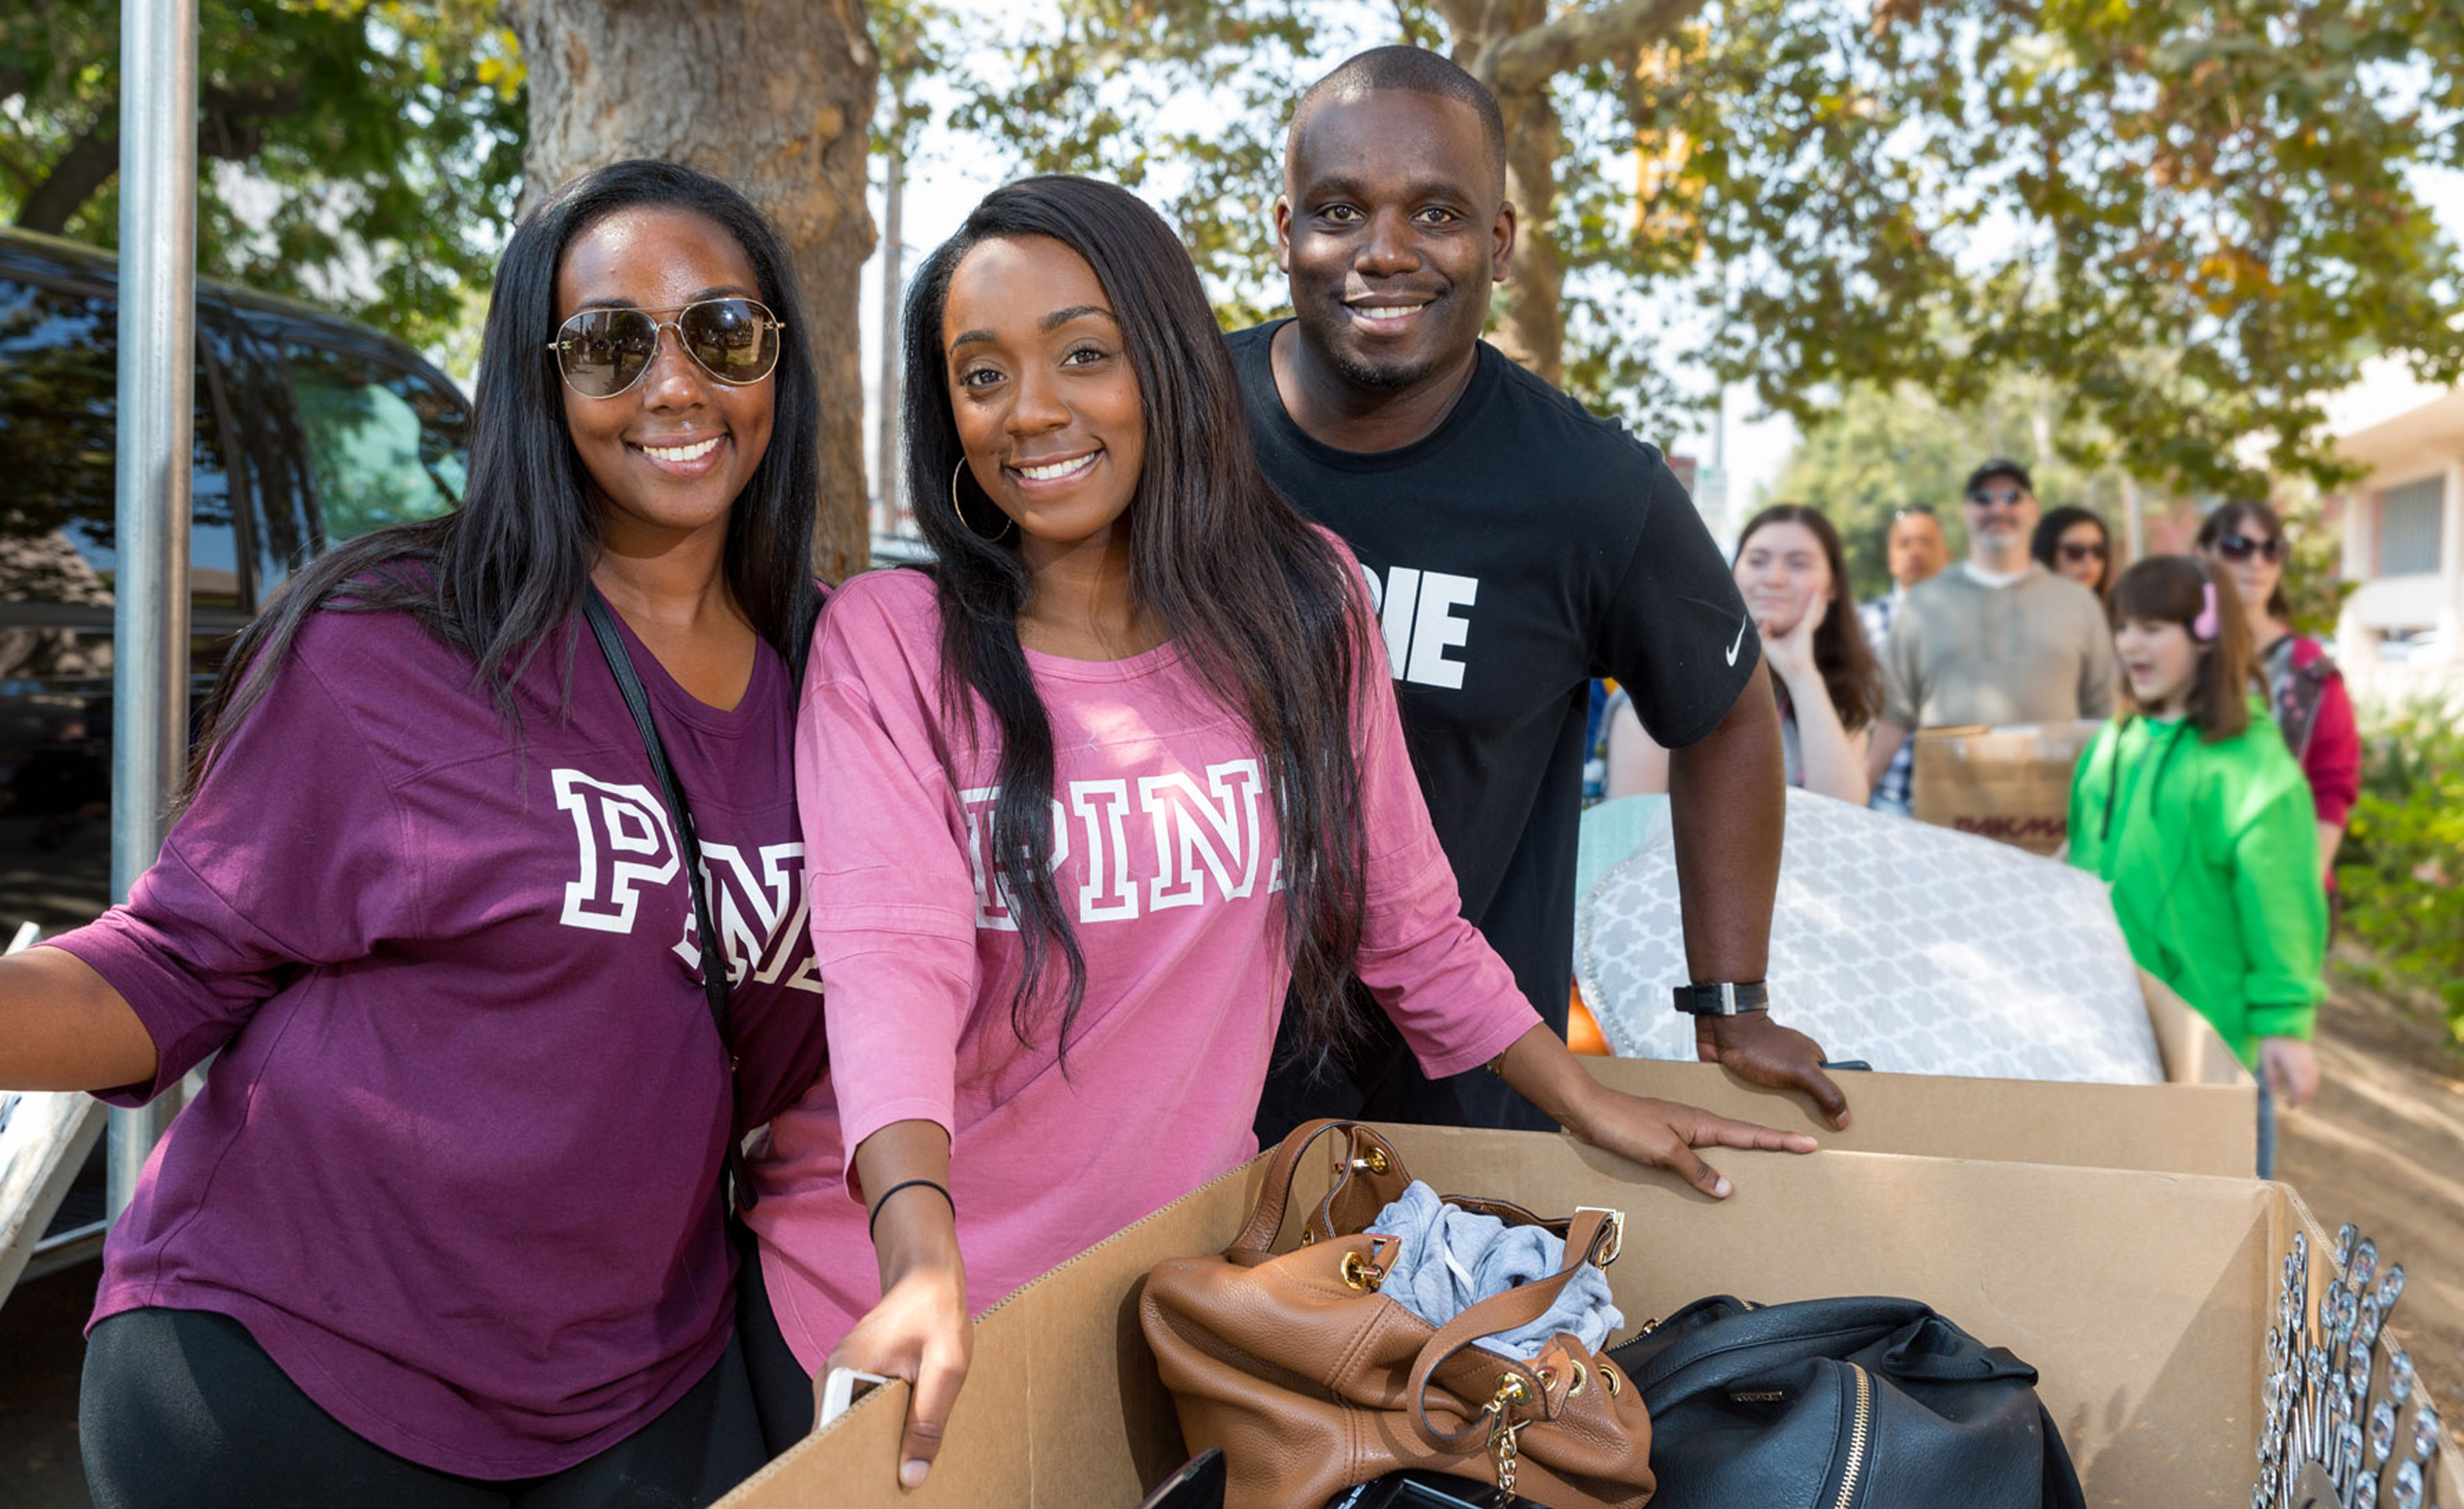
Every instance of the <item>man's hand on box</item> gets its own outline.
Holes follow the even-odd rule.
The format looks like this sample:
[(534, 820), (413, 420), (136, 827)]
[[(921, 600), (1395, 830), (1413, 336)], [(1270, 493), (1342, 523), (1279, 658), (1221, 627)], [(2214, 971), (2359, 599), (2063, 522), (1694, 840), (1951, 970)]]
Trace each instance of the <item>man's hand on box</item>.
[(1701, 1061), (1719, 1063), (1751, 1084), (1803, 1093), (1835, 1128), (1845, 1128), (1851, 1120), (1847, 1098), (1822, 1068), (1825, 1055), (1820, 1046), (1806, 1034), (1771, 1022), (1767, 1011), (1755, 1010), (1729, 1016), (1703, 1016), (1696, 1019), (1697, 1051)]

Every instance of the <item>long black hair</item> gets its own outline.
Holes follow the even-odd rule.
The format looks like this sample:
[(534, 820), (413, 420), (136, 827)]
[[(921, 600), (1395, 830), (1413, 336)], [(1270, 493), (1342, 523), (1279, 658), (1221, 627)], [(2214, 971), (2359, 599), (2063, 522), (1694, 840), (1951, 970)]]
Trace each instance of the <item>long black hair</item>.
[[(1031, 586), (1012, 529), (987, 541), (957, 515), (953, 481), (964, 455), (953, 414), (942, 325), (954, 271), (983, 241), (1046, 236), (1086, 260), (1111, 301), (1144, 409), (1145, 455), (1128, 512), (1133, 602), (1179, 648), (1209, 692), (1243, 717), (1261, 750), (1283, 852), (1283, 913), (1293, 973), (1292, 1005), (1311, 1044), (1338, 1046), (1357, 1032), (1343, 1001), (1365, 906), (1364, 833), (1354, 741), (1369, 658), (1364, 589), (1332, 544), (1272, 486), (1255, 461), (1239, 381), (1186, 248), (1155, 211), (1122, 188), (1086, 178), (1045, 174), (995, 189), (920, 267), (905, 310), (905, 434), (910, 496), (936, 560), (944, 708), (972, 726), (977, 694), (997, 720), (1001, 745), (990, 845), (996, 885), (1019, 922), (1024, 961), (1010, 1002), (1013, 1030), (1026, 1042), (1044, 1010), (1055, 957), (1063, 974), (1057, 1040), (1065, 1049), (1087, 985), (1085, 962), (1052, 875), (1054, 738), (1016, 630)], [(969, 515), (986, 524), (1001, 517), (976, 487)]]
[(773, 385), (774, 417), (771, 442), (731, 511), (724, 555), (729, 586), (755, 631), (793, 665), (801, 665), (819, 603), (809, 568), (818, 489), (818, 389), (785, 246), (759, 210), (723, 182), (676, 164), (636, 159), (592, 170), (558, 188), (517, 228), (497, 267), (480, 354), (467, 487), (459, 508), (436, 520), (389, 527), (339, 546), (295, 572), (234, 643), (209, 704), (187, 778), (190, 792), (231, 733), (266, 694), (302, 623), (319, 610), (407, 612), (436, 638), (472, 658), (474, 690), (484, 690), (518, 730), (514, 688), (535, 656), (561, 630), (568, 660), (600, 537), (600, 503), (565, 424), (561, 380), (548, 348), (558, 324), (555, 284), (567, 246), (608, 214), (640, 206), (686, 211), (705, 217), (739, 244), (755, 269), (759, 298), (785, 325)]

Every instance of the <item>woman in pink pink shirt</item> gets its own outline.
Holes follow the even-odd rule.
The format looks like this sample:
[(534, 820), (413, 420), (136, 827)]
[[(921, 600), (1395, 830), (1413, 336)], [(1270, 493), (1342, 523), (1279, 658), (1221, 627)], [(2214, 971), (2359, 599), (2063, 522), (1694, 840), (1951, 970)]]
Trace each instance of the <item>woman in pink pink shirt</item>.
[(1279, 496), (1255, 466), (1234, 372), (1193, 267), (1171, 229), (1133, 194), (1091, 180), (1045, 176), (998, 189), (922, 268), (907, 310), (909, 477), (937, 566), (860, 578), (841, 590), (817, 632), (796, 752), (831, 1069), (803, 1102), (775, 1121), (754, 1162), (760, 1282), (777, 1323), (749, 1321), (775, 1450), (810, 1414), (810, 1377), (827, 1362), (914, 1382), (900, 1479), (921, 1482), (968, 1365), (971, 1316), (1063, 1260), (1253, 1155), (1250, 1125), (1287, 991), (1321, 1044), (1347, 1035), (1346, 980), (1363, 979), (1432, 1076), (1489, 1065), (1579, 1138), (1727, 1193), (1693, 1146), (1811, 1149), (1812, 1141), (1603, 1090), (1540, 1023), (1507, 968), (1466, 921), (1414, 778), (1356, 563)]

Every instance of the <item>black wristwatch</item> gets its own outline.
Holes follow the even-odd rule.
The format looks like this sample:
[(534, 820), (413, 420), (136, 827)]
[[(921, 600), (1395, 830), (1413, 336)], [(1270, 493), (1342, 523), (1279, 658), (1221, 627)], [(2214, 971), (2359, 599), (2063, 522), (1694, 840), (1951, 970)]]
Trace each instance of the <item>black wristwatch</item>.
[(1676, 1010), (1697, 1016), (1730, 1016), (1768, 1010), (1769, 992), (1765, 981), (1747, 983), (1695, 983), (1678, 987), (1674, 990)]

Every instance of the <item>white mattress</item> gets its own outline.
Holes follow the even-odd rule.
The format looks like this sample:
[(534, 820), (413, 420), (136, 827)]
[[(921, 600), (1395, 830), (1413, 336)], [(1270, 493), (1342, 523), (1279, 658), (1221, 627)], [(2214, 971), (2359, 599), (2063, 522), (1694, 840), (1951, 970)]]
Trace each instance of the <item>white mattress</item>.
[[(1814, 1035), (1832, 1059), (1866, 1059), (1876, 1071), (2089, 1082), (2160, 1083), (2163, 1070), (2132, 960), (2102, 884), (2086, 872), (1995, 842), (1792, 789), (1769, 967), (1774, 1018)], [(1598, 866), (1597, 841), (1637, 845), (1606, 865), (1578, 899), (1574, 976), (1612, 1050), (1622, 1057), (1694, 1058), (1692, 1021), (1672, 1010), (1670, 988), (1687, 979), (1665, 797), (1631, 797), (1595, 808), (1583, 818)]]

